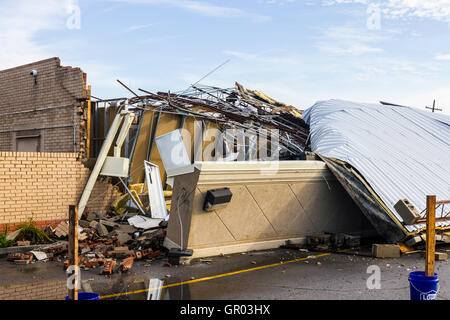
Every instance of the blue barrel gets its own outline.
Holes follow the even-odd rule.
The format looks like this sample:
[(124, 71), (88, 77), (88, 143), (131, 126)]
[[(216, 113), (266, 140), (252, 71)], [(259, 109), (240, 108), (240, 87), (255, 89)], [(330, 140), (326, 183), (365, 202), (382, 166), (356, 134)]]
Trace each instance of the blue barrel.
[(439, 287), (439, 281), (438, 276), (435, 272), (434, 276), (426, 276), (424, 271), (414, 271), (409, 274), (410, 290), (410, 294), (411, 300), (436, 300)]
[[(78, 300), (99, 300), (100, 295), (96, 293), (82, 292), (83, 293), (78, 293)], [(65, 300), (70, 300), (68, 296), (67, 297), (66, 295)]]

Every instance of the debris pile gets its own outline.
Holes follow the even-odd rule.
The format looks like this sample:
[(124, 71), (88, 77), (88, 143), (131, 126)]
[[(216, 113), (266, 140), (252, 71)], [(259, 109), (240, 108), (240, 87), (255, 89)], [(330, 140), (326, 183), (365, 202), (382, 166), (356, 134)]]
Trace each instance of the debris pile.
[[(144, 259), (149, 260), (157, 258), (166, 250), (162, 246), (166, 233), (165, 229), (167, 224), (164, 220), (152, 219), (130, 213), (131, 217), (126, 220), (126, 216), (110, 214), (106, 215), (94, 212), (90, 212), (82, 217), (79, 223), (79, 258), (78, 265), (86, 270), (92, 268), (103, 267), (100, 273), (110, 275), (117, 271), (126, 272), (132, 268), (134, 261)], [(54, 244), (43, 247), (37, 251), (32, 251), (25, 253), (12, 253), (8, 255), (8, 260), (18, 264), (28, 264), (34, 260), (43, 261), (62, 261), (63, 258), (67, 258), (68, 247), (67, 238), (69, 233), (68, 222), (62, 222), (54, 229), (47, 227), (46, 232), (51, 238), (60, 240)], [(69, 268), (69, 260), (64, 260), (64, 269)], [(141, 224), (134, 223), (141, 220)]]
[[(101, 273), (106, 274), (111, 274), (120, 269), (123, 273), (131, 269), (135, 260), (146, 259), (154, 259), (161, 255), (163, 241), (166, 234), (165, 229), (165, 224), (158, 220), (149, 218), (142, 216), (135, 215), (126, 220), (121, 215), (109, 216), (98, 213), (91, 212), (79, 221), (79, 225), (82, 229), (79, 239), (79, 248), (80, 252), (79, 261), (79, 266), (86, 269), (103, 266)], [(137, 219), (153, 223), (137, 225), (134, 223)], [(64, 265), (68, 268), (68, 259)]]
[(360, 236), (355, 236), (341, 233), (337, 234), (329, 233), (319, 234), (311, 235), (306, 238), (306, 244), (308, 249), (312, 251), (319, 251), (338, 250), (345, 249), (356, 248), (360, 246)]
[(197, 119), (210, 121), (218, 125), (223, 133), (227, 129), (242, 129), (256, 133), (263, 129), (277, 129), (280, 146), (280, 159), (288, 160), (301, 156), (308, 150), (307, 143), (309, 132), (309, 127), (302, 118), (302, 112), (295, 107), (276, 101), (259, 91), (246, 89), (237, 82), (234, 88), (226, 89), (200, 85), (194, 85), (181, 93), (161, 92), (154, 93), (141, 89), (146, 95), (133, 97), (127, 102), (139, 110), (139, 105), (150, 107), (157, 107), (160, 112), (193, 116)]

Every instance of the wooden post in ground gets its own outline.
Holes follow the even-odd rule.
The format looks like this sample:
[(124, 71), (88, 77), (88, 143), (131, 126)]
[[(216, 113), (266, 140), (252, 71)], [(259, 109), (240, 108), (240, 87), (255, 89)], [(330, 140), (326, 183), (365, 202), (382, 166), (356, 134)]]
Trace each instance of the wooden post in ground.
[(69, 289), (69, 293), (68, 295), (70, 300), (78, 300), (79, 272), (78, 265), (78, 208), (75, 206), (69, 206), (69, 244), (68, 248), (69, 260), (69, 266), (73, 266), (73, 271), (71, 275), (68, 276), (74, 278), (73, 289)]
[(435, 217), (436, 195), (428, 195), (427, 198), (426, 221), (426, 255), (425, 276), (434, 276), (435, 254)]

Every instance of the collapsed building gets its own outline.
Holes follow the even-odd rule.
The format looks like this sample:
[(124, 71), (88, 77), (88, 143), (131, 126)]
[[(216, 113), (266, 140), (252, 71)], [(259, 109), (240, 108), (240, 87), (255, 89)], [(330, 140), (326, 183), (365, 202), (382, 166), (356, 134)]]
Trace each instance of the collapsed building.
[[(47, 159), (29, 161), (27, 157), (39, 157), (34, 153), (22, 153), (17, 151), (64, 153), (76, 154), (76, 165), (58, 164), (62, 168), (73, 168), (82, 174), (82, 178), (73, 173), (69, 181), (60, 173), (54, 184), (63, 184), (71, 195), (62, 197), (58, 207), (49, 205), (39, 208), (39, 198), (34, 203), (35, 189), (17, 199), (5, 201), (0, 211), (1, 223), (14, 223), (29, 217), (32, 211), (45, 212), (46, 221), (64, 219), (69, 204), (80, 204), (81, 213), (112, 210), (121, 215), (132, 217), (141, 216), (143, 224), (153, 228), (152, 220), (167, 220), (167, 232), (163, 245), (169, 249), (190, 249), (192, 257), (197, 257), (277, 247), (287, 242), (303, 243), (306, 236), (319, 233), (346, 234), (350, 236), (381, 236), (388, 242), (395, 243), (413, 238), (423, 232), (424, 201), (427, 194), (437, 194), (442, 210), (437, 212), (440, 230), (445, 231), (450, 227), (444, 207), (450, 197), (448, 186), (450, 160), (449, 117), (426, 114), (406, 107), (360, 104), (342, 101), (319, 102), (304, 112), (292, 106), (279, 102), (259, 91), (247, 89), (239, 84), (227, 89), (194, 84), (183, 92), (152, 92), (142, 89), (140, 95), (122, 84), (131, 94), (130, 98), (95, 99), (86, 86), (86, 75), (78, 69), (60, 67), (57, 58), (0, 72), (1, 92), (11, 98), (2, 112), (9, 116), (0, 120), (0, 150), (9, 152), (0, 153), (0, 169), (9, 179), (0, 188), (0, 195), (5, 199), (11, 196), (10, 183), (31, 182), (18, 175), (21, 167), (38, 171), (47, 164)], [(23, 105), (29, 109), (25, 111), (47, 119), (37, 123), (24, 122), (13, 113)], [(68, 135), (70, 127), (73, 139), (52, 141), (52, 130), (66, 130), (61, 135)], [(35, 185), (47, 185), (55, 171), (48, 170), (36, 176), (42, 180)], [(414, 205), (399, 213), (395, 207), (398, 202), (406, 199)], [(26, 85), (27, 90), (22, 101), (13, 98), (25, 90), (19, 85)], [(28, 210), (26, 215), (13, 205), (23, 203)], [(37, 77), (30, 73), (30, 69), (37, 70)], [(73, 77), (77, 83), (67, 83)]]

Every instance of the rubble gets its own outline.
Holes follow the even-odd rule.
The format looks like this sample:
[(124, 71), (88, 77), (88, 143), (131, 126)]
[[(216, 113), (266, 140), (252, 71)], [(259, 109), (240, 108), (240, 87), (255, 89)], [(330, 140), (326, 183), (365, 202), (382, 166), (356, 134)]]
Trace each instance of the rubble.
[[(135, 260), (151, 260), (159, 257), (164, 250), (162, 246), (166, 233), (165, 228), (158, 225), (151, 225), (152, 229), (138, 228), (129, 224), (126, 220), (122, 222), (122, 217), (113, 213), (106, 215), (90, 212), (80, 219), (79, 246), (79, 266), (86, 269), (102, 267), (102, 274), (110, 275), (117, 271), (126, 272), (131, 269)], [(68, 269), (69, 261), (65, 256), (68, 250), (68, 243), (62, 240), (52, 244), (46, 245), (32, 251), (24, 253), (9, 253), (7, 260), (17, 264), (28, 264), (35, 260), (43, 262), (48, 261), (64, 261), (64, 269)], [(67, 238), (69, 227), (68, 222), (63, 221), (53, 230), (50, 226), (45, 229), (55, 238), (62, 239)], [(142, 222), (149, 218), (143, 217)]]
[[(337, 234), (329, 233), (325, 233), (321, 234), (311, 235), (306, 238), (306, 245), (308, 249), (314, 251), (318, 251), (337, 250), (344, 249), (355, 248), (360, 246), (360, 236), (355, 236), (341, 233)], [(300, 245), (293, 245), (289, 243), (284, 246), (287, 248), (296, 249), (300, 248)]]
[(399, 245), (387, 244), (373, 244), (372, 249), (372, 254), (374, 257), (381, 258), (396, 258), (400, 257), (401, 253), (400, 247)]
[(54, 233), (58, 238), (62, 238), (67, 236), (69, 232), (69, 227), (68, 222), (61, 222), (56, 228), (54, 231)]

